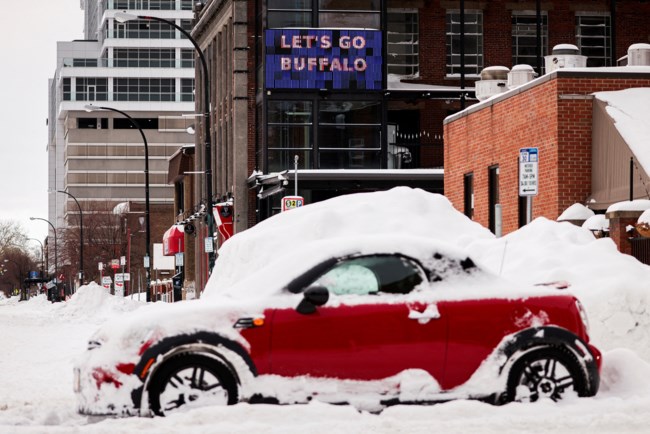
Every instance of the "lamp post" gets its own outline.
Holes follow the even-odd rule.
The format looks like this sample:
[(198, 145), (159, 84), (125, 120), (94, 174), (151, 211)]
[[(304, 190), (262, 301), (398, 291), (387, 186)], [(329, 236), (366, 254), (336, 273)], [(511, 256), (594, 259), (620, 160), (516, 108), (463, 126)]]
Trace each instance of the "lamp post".
[(102, 106), (86, 105), (85, 108), (88, 112), (105, 110), (112, 111), (120, 114), (129, 120), (134, 127), (138, 129), (143, 140), (145, 155), (145, 168), (144, 172), (145, 176), (145, 220), (146, 242), (146, 250), (144, 264), (146, 271), (146, 288), (147, 292), (146, 297), (146, 301), (151, 301), (150, 286), (150, 246), (151, 242), (150, 237), (150, 208), (149, 175), (149, 160), (148, 143), (145, 135), (142, 129), (136, 120), (126, 113), (120, 110), (110, 107)]
[(45, 277), (42, 275), (44, 275), (43, 271), (44, 265), (45, 260), (44, 249), (43, 243), (39, 240), (35, 238), (27, 238), (27, 240), (31, 240), (36, 241), (41, 245), (41, 277)]
[[(193, 45), (198, 55), (202, 65), (202, 72), (204, 88), (204, 146), (205, 182), (207, 201), (208, 234), (211, 240), (214, 234), (214, 218), (212, 212), (213, 208), (212, 197), (212, 168), (210, 122), (211, 124), (210, 109), (210, 98), (209, 75), (206, 59), (203, 52), (194, 38), (184, 29), (172, 21), (163, 18), (152, 16), (146, 16), (129, 14), (124, 12), (116, 12), (114, 15), (115, 20), (122, 23), (135, 20), (156, 21), (168, 24), (182, 33)], [(211, 274), (215, 261), (215, 253), (213, 248), (209, 253), (209, 271)]]
[(78, 201), (75, 196), (68, 192), (63, 190), (57, 190), (57, 192), (65, 194), (72, 198), (75, 202), (79, 210), (80, 216), (80, 247), (79, 270), (79, 274), (80, 284), (83, 285), (84, 283), (84, 277), (83, 254), (83, 247), (84, 243), (83, 238), (83, 215), (81, 207)]
[[(55, 249), (55, 259), (54, 270), (56, 286), (57, 292), (58, 290), (58, 256), (57, 239), (56, 230), (53, 224), (48, 220), (41, 218), (34, 217), (30, 217), (30, 220), (39, 220), (47, 222), (51, 227), (54, 233)], [(55, 297), (51, 297), (50, 301), (54, 302), (55, 301)]]

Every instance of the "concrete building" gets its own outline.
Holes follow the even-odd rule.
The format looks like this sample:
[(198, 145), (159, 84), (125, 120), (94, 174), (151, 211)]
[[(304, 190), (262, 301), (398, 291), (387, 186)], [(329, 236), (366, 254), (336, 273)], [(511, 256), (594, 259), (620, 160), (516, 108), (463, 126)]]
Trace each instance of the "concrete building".
[[(49, 220), (57, 226), (61, 266), (68, 264), (66, 272), (75, 277), (79, 262), (72, 253), (65, 255), (66, 251), (78, 249), (79, 210), (73, 199), (55, 191), (66, 191), (77, 199), (83, 211), (85, 238), (85, 271), (87, 278), (98, 277), (98, 262), (106, 263), (128, 253), (134, 285), (143, 286), (143, 255), (146, 250), (143, 221), (145, 197), (145, 163), (144, 140), (128, 118), (114, 111), (86, 111), (86, 105), (110, 107), (128, 114), (142, 129), (148, 142), (151, 230), (151, 243), (162, 243), (162, 235), (174, 221), (173, 207), (174, 187), (166, 182), (169, 159), (181, 146), (193, 144), (194, 139), (186, 130), (195, 118), (181, 116), (194, 112), (194, 50), (191, 44), (179, 31), (163, 23), (147, 23), (140, 21), (121, 23), (114, 18), (116, 12), (123, 11), (138, 15), (155, 13), (188, 30), (193, 19), (192, 2), (188, 0), (80, 0), (85, 19), (84, 40), (57, 43), (57, 69), (50, 81), (48, 154), (49, 158)], [(120, 213), (111, 219), (115, 232), (111, 235), (92, 233), (94, 219), (113, 214), (114, 210)], [(91, 250), (92, 245), (113, 245), (112, 253), (109, 248)]]

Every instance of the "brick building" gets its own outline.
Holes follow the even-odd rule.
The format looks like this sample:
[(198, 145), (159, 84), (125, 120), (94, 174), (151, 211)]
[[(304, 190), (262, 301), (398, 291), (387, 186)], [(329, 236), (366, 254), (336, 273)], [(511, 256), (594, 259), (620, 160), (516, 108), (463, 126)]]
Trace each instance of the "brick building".
[[(207, 166), (205, 139), (198, 129), (194, 172), (205, 172), (208, 165), (213, 171), (211, 203), (226, 201), (232, 204), (235, 233), (243, 230), (279, 211), (282, 195), (294, 193), (294, 157), (298, 155), (298, 193), (311, 203), (342, 194), (406, 185), (443, 193), (443, 170), (448, 171), (445, 151), (449, 143), (443, 143), (443, 119), (475, 103), (474, 84), (485, 66), (530, 64), (540, 76), (544, 73), (543, 58), (555, 44), (574, 43), (586, 57), (590, 67), (614, 65), (632, 43), (646, 41), (650, 4), (642, 1), (488, 1), (398, 0), (348, 2), (337, 0), (281, 1), (209, 0), (196, 3), (192, 34), (207, 58), (209, 75), (211, 155)], [(182, 179), (182, 174), (171, 174), (177, 182), (194, 184), (193, 208), (184, 211), (194, 217), (206, 202), (207, 188), (200, 174)], [(209, 272), (202, 241), (196, 243), (196, 288), (202, 288)], [(197, 241), (210, 236), (204, 215), (197, 222)], [(203, 95), (205, 84), (198, 69), (196, 95)], [(197, 112), (205, 111), (204, 103), (197, 98)], [(457, 177), (451, 180), (451, 191), (459, 185)]]
[[(494, 231), (499, 222), (495, 221), (495, 205), (501, 206), (502, 230), (504, 234), (515, 230), (526, 222), (525, 199), (519, 196), (519, 151), (523, 148), (537, 148), (539, 152), (538, 193), (533, 199), (532, 218), (541, 216), (554, 220), (566, 209), (575, 203), (587, 204), (596, 212), (604, 212), (610, 204), (628, 199), (628, 159), (634, 154), (629, 148), (621, 147), (613, 155), (594, 150), (614, 147), (615, 138), (597, 131), (610, 131), (613, 123), (594, 94), (650, 86), (650, 66), (631, 67), (558, 70), (500, 95), (484, 101), (446, 119), (445, 124), (445, 194), (459, 210)], [(619, 177), (617, 184), (604, 185), (602, 180), (607, 177)], [(645, 196), (638, 184), (632, 194), (635, 198)], [(642, 170), (642, 177), (647, 180), (647, 175)], [(642, 184), (637, 176), (634, 183)]]

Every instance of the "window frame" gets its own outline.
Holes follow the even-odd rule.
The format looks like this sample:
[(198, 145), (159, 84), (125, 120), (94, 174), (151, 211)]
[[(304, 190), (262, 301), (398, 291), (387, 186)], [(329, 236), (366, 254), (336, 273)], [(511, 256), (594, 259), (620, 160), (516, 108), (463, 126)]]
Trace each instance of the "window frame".
[[(464, 11), (465, 19), (465, 41), (473, 37), (476, 39), (476, 54), (468, 54), (467, 49), (467, 42), (465, 45), (465, 51), (464, 55), (465, 59), (465, 76), (470, 77), (479, 77), (484, 63), (484, 43), (483, 10), (468, 9)], [(460, 33), (453, 33), (453, 26), (461, 23), (453, 21), (453, 15), (460, 14), (460, 10), (454, 9), (448, 9), (445, 16), (446, 60), (446, 70), (445, 74), (447, 78), (455, 78), (461, 76), (460, 65), (453, 62), (453, 57), (460, 57), (460, 52), (455, 53), (454, 49), (459, 47)], [(467, 24), (480, 27), (480, 31), (473, 33), (467, 31)], [(475, 58), (474, 66), (468, 66), (468, 58)], [(474, 22), (467, 21), (470, 16), (477, 16)], [(456, 38), (459, 41), (455, 42)]]
[[(587, 67), (605, 67), (612, 66), (612, 27), (611, 16), (609, 12), (596, 12), (579, 11), (575, 13), (575, 32), (576, 44), (580, 51), (581, 55), (587, 56)], [(589, 28), (599, 28), (602, 26), (605, 30), (605, 35), (584, 35), (584, 29)], [(581, 24), (582, 18), (593, 19), (602, 18), (604, 22), (601, 24)], [(590, 45), (585, 45), (584, 41), (590, 40), (592, 41), (602, 39), (604, 43), (602, 46)], [(597, 47), (604, 52), (600, 55), (594, 55), (593, 50)]]

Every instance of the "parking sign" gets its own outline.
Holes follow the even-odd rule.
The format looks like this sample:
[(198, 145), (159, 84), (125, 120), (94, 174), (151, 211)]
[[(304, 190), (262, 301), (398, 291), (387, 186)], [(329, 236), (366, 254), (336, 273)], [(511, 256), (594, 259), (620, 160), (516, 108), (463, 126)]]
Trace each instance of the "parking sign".
[(536, 196), (538, 193), (538, 169), (539, 157), (538, 148), (521, 148), (519, 154), (519, 196)]

